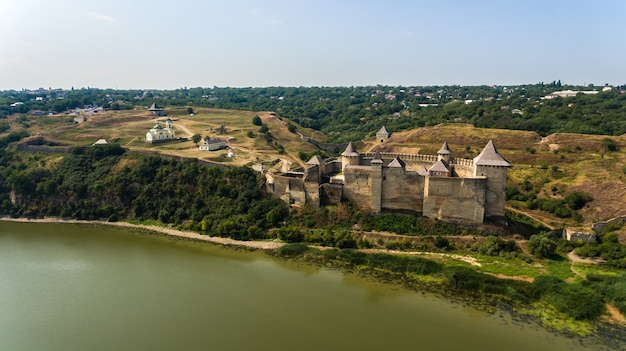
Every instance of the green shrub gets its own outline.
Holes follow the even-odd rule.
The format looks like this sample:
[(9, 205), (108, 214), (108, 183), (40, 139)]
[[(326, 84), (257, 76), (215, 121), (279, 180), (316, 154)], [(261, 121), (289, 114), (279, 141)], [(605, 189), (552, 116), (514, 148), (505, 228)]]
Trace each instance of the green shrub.
[(605, 308), (603, 299), (599, 294), (579, 284), (569, 284), (553, 276), (537, 276), (532, 284), (545, 301), (554, 306), (558, 311), (578, 320), (589, 320), (597, 318), (604, 313)]
[(445, 276), (448, 284), (456, 289), (475, 291), (479, 290), (481, 288), (483, 279), (483, 274), (476, 272), (473, 268), (455, 266), (445, 267)]
[(279, 239), (280, 239), (288, 243), (296, 243), (304, 241), (304, 235), (297, 226), (290, 226), (288, 227), (283, 227), (279, 228), (277, 232)]
[(503, 256), (507, 253), (519, 250), (514, 240), (504, 240), (494, 236), (488, 236), (483, 243), (476, 243), (472, 246), (472, 250), (481, 254), (491, 256)]
[(619, 309), (622, 314), (626, 314), (626, 276), (623, 275), (618, 277), (614, 276), (601, 275), (593, 274), (589, 274), (586, 281), (584, 283), (585, 286), (593, 290), (598, 292)]
[(550, 294), (549, 300), (559, 311), (568, 315), (578, 320), (589, 320), (597, 318), (605, 312), (605, 306), (603, 300), (599, 295), (590, 290), (579, 285), (567, 284), (562, 286), (558, 293)]
[(575, 191), (569, 193), (564, 197), (564, 201), (571, 209), (576, 210), (583, 208), (586, 203), (592, 201), (592, 197), (588, 194)]
[(439, 235), (434, 238), (434, 246), (441, 249), (447, 249), (450, 247), (450, 243), (448, 239)]
[(287, 244), (278, 249), (278, 254), (282, 256), (296, 256), (301, 255), (307, 251), (309, 250), (309, 248), (306, 244), (296, 243), (294, 244)]
[(531, 254), (537, 257), (542, 258), (548, 258), (555, 254), (557, 246), (557, 241), (548, 233), (543, 233), (532, 235), (528, 243), (528, 248)]
[(608, 151), (617, 151), (617, 146), (613, 140), (609, 138), (604, 138), (602, 142), (605, 147)]
[(394, 255), (384, 254), (372, 254), (367, 255), (366, 262), (369, 266), (388, 270), (393, 272), (402, 273), (411, 273), (423, 275), (428, 275), (440, 272), (442, 269), (442, 265), (436, 262), (419, 257), (413, 256)]
[(553, 293), (559, 291), (561, 285), (566, 284), (565, 282), (555, 276), (542, 275), (535, 277), (533, 285), (537, 291), (541, 294)]

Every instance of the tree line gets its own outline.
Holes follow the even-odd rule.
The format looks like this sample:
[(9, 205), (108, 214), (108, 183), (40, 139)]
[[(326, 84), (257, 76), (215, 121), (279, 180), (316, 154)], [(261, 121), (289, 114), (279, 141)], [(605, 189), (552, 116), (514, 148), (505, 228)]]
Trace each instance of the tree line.
[[(338, 143), (359, 140), (372, 135), (384, 124), (392, 131), (398, 131), (443, 123), (470, 123), (478, 127), (537, 131), (543, 135), (560, 132), (612, 135), (626, 134), (626, 94), (620, 93), (626, 86), (616, 87), (611, 90), (593, 95), (580, 94), (567, 98), (541, 99), (552, 92), (566, 89), (578, 91), (600, 90), (601, 87), (585, 86), (569, 86), (553, 82), (548, 84), (538, 84), (503, 87), (499, 86), (423, 86), (409, 87), (387, 86), (345, 87), (186, 88), (162, 91), (82, 89), (69, 91), (40, 92), (46, 99), (37, 100), (37, 92), (26, 92), (8, 91), (0, 92), (0, 118), (13, 113), (25, 113), (31, 110), (39, 110), (61, 112), (66, 109), (91, 104), (114, 109), (131, 108), (135, 105), (149, 107), (155, 100), (163, 107), (179, 107), (186, 106), (220, 108), (276, 112), (279, 116), (288, 118), (301, 126), (322, 131), (327, 135), (328, 141)], [(14, 107), (9, 105), (20, 100), (25, 104)]]

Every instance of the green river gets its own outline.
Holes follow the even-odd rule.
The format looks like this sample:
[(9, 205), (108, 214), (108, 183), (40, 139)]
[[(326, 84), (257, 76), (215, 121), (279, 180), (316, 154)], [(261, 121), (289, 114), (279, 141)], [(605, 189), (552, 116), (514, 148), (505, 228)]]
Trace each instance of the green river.
[(484, 313), (441, 298), (413, 292), (339, 272), (275, 260), (261, 252), (253, 252), (147, 234), (133, 229), (89, 225), (0, 222), (0, 350), (349, 350), (463, 350), (551, 351), (602, 350), (606, 348), (589, 340), (582, 340), (554, 334), (535, 324), (517, 320), (506, 312)]

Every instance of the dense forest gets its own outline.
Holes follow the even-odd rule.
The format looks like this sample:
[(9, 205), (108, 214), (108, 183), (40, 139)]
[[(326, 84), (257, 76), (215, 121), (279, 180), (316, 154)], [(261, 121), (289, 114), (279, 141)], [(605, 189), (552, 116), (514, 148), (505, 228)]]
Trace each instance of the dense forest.
[(90, 148), (77, 148), (60, 158), (45, 158), (41, 155), (15, 152), (0, 149), (0, 214), (22, 217), (54, 216), (78, 219), (96, 219), (114, 221), (121, 219), (146, 221), (157, 220), (165, 224), (172, 224), (186, 229), (244, 240), (266, 238), (268, 228), (277, 227), (289, 213), (287, 204), (263, 191), (263, 176), (247, 167), (230, 168), (208, 167), (200, 165), (194, 160), (181, 161), (137, 154), (129, 154), (118, 145), (103, 145)]
[[(559, 81), (546, 84), (511, 86), (445, 86), (411, 87), (374, 86), (360, 87), (276, 87), (254, 88), (185, 88), (174, 90), (114, 90), (85, 88), (69, 90), (0, 91), (0, 118), (17, 113), (58, 113), (88, 105), (114, 109), (131, 109), (137, 106), (149, 106), (154, 102), (165, 108), (177, 106), (205, 107), (265, 111), (272, 111), (305, 127), (322, 131), (327, 135), (328, 141), (337, 143), (358, 140), (372, 135), (384, 124), (391, 132), (444, 123), (471, 123), (477, 127), (528, 130), (535, 131), (543, 135), (559, 132), (611, 135), (626, 134), (626, 94), (622, 93), (626, 86), (613, 87), (609, 90), (602, 87), (562, 85)], [(545, 99), (548, 94), (565, 90), (579, 91), (576, 96)], [(597, 94), (583, 93), (596, 90)]]

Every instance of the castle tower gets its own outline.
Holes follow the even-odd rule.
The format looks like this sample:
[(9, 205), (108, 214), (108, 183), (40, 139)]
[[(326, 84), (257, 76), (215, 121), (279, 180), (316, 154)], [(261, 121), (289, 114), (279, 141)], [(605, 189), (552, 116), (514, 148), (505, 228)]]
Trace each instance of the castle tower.
[(341, 154), (342, 158), (342, 171), (345, 170), (346, 166), (351, 165), (359, 165), (360, 161), (360, 154), (356, 152), (356, 150), (352, 143), (353, 142), (349, 142), (344, 152)]
[(386, 141), (389, 137), (389, 133), (385, 127), (386, 126), (382, 126), (382, 127), (376, 134), (376, 138), (381, 142), (382, 142)]
[(452, 153), (448, 145), (447, 140), (445, 140), (440, 150), (437, 152), (438, 156), (438, 160), (442, 160), (448, 163), (450, 162)]
[(503, 218), (505, 215), (504, 209), (505, 203), (505, 191), (508, 168), (512, 165), (502, 157), (497, 151), (491, 139), (480, 154), (473, 159), (474, 167), (474, 177), (480, 177), (482, 176), (487, 178), (485, 197), (485, 217), (498, 217)]
[(166, 118), (165, 124), (167, 129), (173, 129), (173, 122), (169, 117), (167, 120)]
[(322, 178), (323, 172), (322, 164), (323, 162), (318, 155), (314, 155), (310, 160), (306, 162), (305, 174), (304, 181), (315, 182), (320, 183)]
[(371, 161), (371, 178), (370, 176), (371, 184), (371, 208), (372, 212), (376, 213), (380, 213), (382, 208), (382, 188), (383, 172), (382, 168), (383, 164), (383, 161), (380, 154), (380, 149), (376, 148), (375, 156)]

